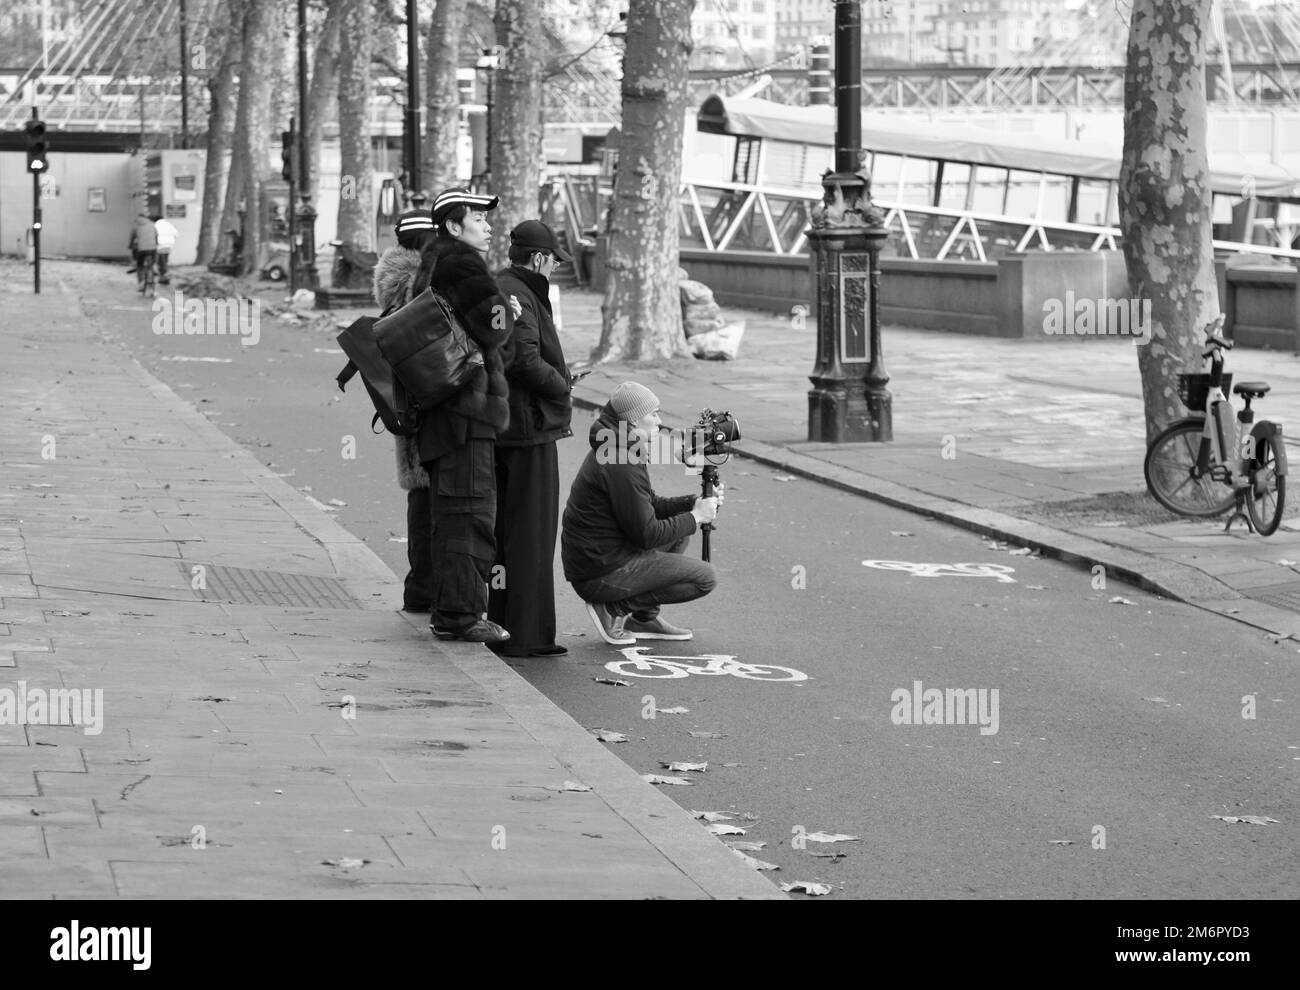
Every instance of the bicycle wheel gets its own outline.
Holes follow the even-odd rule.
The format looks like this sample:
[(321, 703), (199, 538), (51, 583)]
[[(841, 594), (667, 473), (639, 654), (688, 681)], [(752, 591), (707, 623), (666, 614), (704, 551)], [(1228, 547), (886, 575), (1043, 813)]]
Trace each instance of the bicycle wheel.
[(791, 682), (807, 680), (807, 675), (799, 670), (771, 665), (735, 664), (731, 671), (737, 678), (770, 681), (780, 681)]
[(1149, 491), (1163, 506), (1180, 515), (1196, 517), (1211, 517), (1219, 515), (1233, 506), (1234, 498), (1231, 488), (1205, 475), (1198, 477), (1193, 476), (1202, 439), (1203, 420), (1183, 420), (1173, 424), (1157, 436), (1147, 452), (1144, 464), (1144, 473)]
[(1261, 435), (1256, 438), (1255, 458), (1251, 464), (1251, 484), (1247, 491), (1247, 508), (1252, 524), (1261, 536), (1271, 536), (1277, 529), (1283, 516), (1285, 497), (1285, 475), (1278, 474), (1279, 458), (1278, 448), (1279, 440), (1273, 435)]

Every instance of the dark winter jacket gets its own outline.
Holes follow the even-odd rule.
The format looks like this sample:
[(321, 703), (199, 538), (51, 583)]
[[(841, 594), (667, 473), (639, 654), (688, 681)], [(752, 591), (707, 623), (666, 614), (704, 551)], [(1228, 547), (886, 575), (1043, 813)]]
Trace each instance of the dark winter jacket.
[(133, 228), (129, 244), (129, 248), (134, 251), (157, 251), (157, 238), (155, 224), (146, 217), (137, 217), (133, 224)]
[[(421, 257), (419, 252), (398, 246), (388, 249), (380, 258), (374, 270), (373, 295), (383, 312), (405, 305), (412, 297), (412, 285), (419, 268)], [(406, 490), (429, 487), (429, 477), (420, 462), (417, 437), (398, 437), (395, 442), (399, 486)]]
[(497, 281), (504, 296), (515, 295), (521, 305), (521, 314), (516, 320), (511, 337), (501, 350), (509, 389), (510, 425), (497, 435), (497, 446), (533, 446), (571, 436), (572, 402), (570, 392), (570, 377), (553, 319), (548, 280), (539, 274), (517, 266), (510, 266), (497, 273)]
[[(626, 456), (626, 443), (622, 455), (608, 456), (612, 451), (608, 439), (620, 437), (618, 418), (607, 402), (589, 431), (590, 450), (576, 475), (562, 519), (561, 555), (565, 578), (573, 583), (607, 575), (641, 552), (663, 548), (695, 532), (697, 523), (691, 512), (696, 495), (667, 498), (658, 497), (652, 489), (646, 464)], [(607, 456), (597, 457), (603, 446)]]
[[(469, 438), (494, 439), (509, 423), (508, 388), (500, 351), (513, 329), (513, 315), (508, 303), (479, 252), (459, 240), (440, 236), (426, 251), (422, 268), (433, 258), (430, 286), (447, 300), (460, 317), (467, 332), (483, 351), (484, 369), (476, 371), (469, 384), (447, 402), (422, 414), (418, 437), (420, 459), (427, 463), (463, 445)], [(412, 291), (423, 291), (419, 277)]]

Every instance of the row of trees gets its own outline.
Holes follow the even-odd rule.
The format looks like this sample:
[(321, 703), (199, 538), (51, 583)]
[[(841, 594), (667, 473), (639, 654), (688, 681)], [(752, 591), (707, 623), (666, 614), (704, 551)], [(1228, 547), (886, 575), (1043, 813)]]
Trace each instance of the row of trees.
[[(676, 289), (678, 241), (676, 212), (694, 0), (632, 0), (628, 9), (623, 91), (625, 145), (615, 190), (605, 331), (597, 351), (601, 359), (666, 357), (686, 353)], [(473, 65), (484, 40), (500, 47), (490, 138), (491, 189), (502, 200), (493, 220), (507, 227), (537, 215), (543, 126), (543, 85), (571, 59), (565, 37), (579, 16), (590, 26), (618, 24), (615, 0), (495, 0), (490, 6), (476, 0), (436, 0), (427, 17), (422, 185), (433, 192), (456, 184), (459, 119), (458, 65)], [(208, 45), (215, 48), (208, 84), (210, 103), (200, 264), (214, 260), (227, 242), (222, 234), (240, 227), (240, 210), (247, 211), (239, 270), (254, 271), (263, 246), (260, 225), (253, 221), (271, 158), (271, 138), (294, 114), (296, 29), (294, 0), (224, 0), (220, 22), (211, 26)], [(386, 62), (405, 34), (404, 4), (390, 0), (326, 0), (311, 7), (305, 190), (314, 197), (319, 189), (322, 123), (337, 114), (342, 175), (350, 177), (352, 195), (339, 197), (337, 237), (363, 249), (371, 249), (373, 169), (369, 111), (375, 69), (401, 76), (404, 68)], [(496, 237), (490, 264), (505, 264), (506, 237)]]

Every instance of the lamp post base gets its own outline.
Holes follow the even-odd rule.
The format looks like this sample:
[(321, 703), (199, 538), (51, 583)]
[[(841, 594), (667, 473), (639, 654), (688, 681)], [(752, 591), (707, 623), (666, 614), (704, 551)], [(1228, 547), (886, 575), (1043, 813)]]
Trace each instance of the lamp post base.
[(892, 397), (887, 388), (882, 385), (873, 389), (860, 379), (848, 379), (839, 381), (821, 381), (808, 393), (809, 427), (809, 442), (838, 443), (877, 442), (892, 440)]

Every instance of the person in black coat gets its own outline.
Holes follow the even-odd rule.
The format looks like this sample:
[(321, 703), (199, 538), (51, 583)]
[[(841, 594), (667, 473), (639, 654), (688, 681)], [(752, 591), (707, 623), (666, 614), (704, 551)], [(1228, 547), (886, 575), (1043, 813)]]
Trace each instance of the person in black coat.
[(518, 224), (510, 233), (509, 266), (496, 274), (499, 286), (520, 301), (521, 311), (502, 353), (509, 390), (510, 424), (496, 439), (496, 475), (499, 500), (495, 533), (497, 548), (489, 594), (489, 618), (511, 630), (511, 643), (495, 648), (504, 656), (554, 657), (567, 653), (565, 646), (555, 644), (556, 628), (553, 569), (559, 513), (559, 476), (557, 440), (571, 435), (571, 379), (554, 323), (549, 295), (549, 277), (559, 264), (570, 262), (550, 228), (537, 219)]
[(493, 444), (498, 433), (509, 424), (508, 390), (500, 349), (509, 339), (518, 302), (504, 295), (483, 260), (492, 235), (486, 214), (497, 205), (497, 198), (453, 188), (437, 196), (431, 212), (439, 234), (425, 250), (412, 290), (417, 295), (430, 286), (448, 302), (484, 355), (484, 367), (450, 400), (422, 414), (418, 436), (419, 457), (431, 481), (432, 559), (437, 562), (430, 588), (432, 601), (431, 628), (435, 637), (493, 644), (508, 641), (511, 633), (487, 618), (487, 584), (495, 551), (496, 488)]

